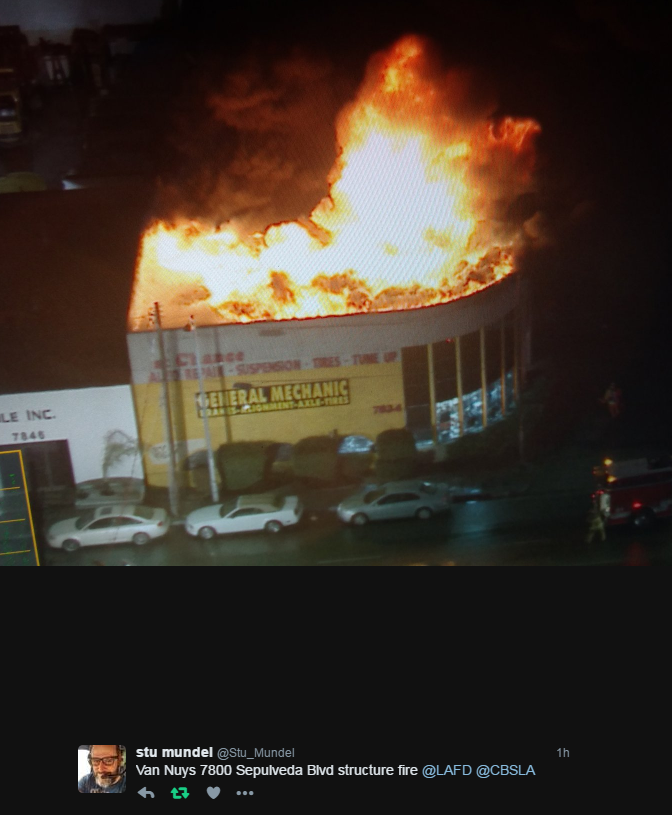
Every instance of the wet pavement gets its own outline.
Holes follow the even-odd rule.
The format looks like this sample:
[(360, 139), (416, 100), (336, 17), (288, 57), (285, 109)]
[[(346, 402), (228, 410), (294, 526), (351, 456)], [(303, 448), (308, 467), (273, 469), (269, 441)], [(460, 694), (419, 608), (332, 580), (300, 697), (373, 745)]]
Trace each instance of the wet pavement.
[[(609, 529), (606, 542), (585, 544), (585, 519), (593, 486), (592, 468), (606, 451), (601, 441), (588, 445), (572, 444), (534, 464), (516, 464), (500, 471), (444, 479), (453, 487), (454, 502), (449, 512), (425, 522), (413, 520), (371, 524), (360, 529), (340, 525), (333, 510), (355, 487), (336, 487), (299, 491), (307, 511), (300, 525), (273, 536), (260, 533), (222, 537), (206, 542), (188, 537), (179, 519), (165, 538), (143, 547), (127, 545), (86, 549), (71, 554), (48, 550), (44, 554), (45, 565), (535, 565), (668, 565), (672, 557), (672, 536), (669, 523), (661, 522), (645, 533), (627, 528)], [(182, 514), (210, 502), (192, 494), (183, 497)], [(621, 447), (621, 455), (647, 455), (649, 446)], [(152, 504), (167, 503), (167, 491), (153, 493)], [(426, 474), (436, 481), (437, 471)]]
[(669, 523), (661, 523), (647, 533), (623, 528), (609, 531), (606, 541), (586, 544), (582, 510), (574, 498), (549, 496), (543, 501), (533, 498), (507, 499), (461, 506), (428, 521), (409, 520), (379, 523), (356, 528), (340, 524), (334, 513), (319, 513), (313, 522), (306, 516), (297, 527), (289, 528), (276, 535), (261, 533), (219, 537), (207, 542), (187, 536), (183, 528), (174, 527), (166, 537), (141, 547), (132, 544), (81, 549), (73, 553), (50, 550), (45, 553), (44, 565), (57, 566), (125, 565), (142, 566), (519, 566), (527, 565), (550, 566), (669, 565), (672, 558), (672, 537)]

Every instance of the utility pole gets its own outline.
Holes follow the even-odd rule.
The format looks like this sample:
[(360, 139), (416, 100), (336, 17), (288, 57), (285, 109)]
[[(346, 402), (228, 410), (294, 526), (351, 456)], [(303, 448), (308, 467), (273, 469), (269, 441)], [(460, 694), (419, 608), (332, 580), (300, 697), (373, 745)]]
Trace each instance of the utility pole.
[(193, 332), (196, 352), (196, 364), (199, 386), (199, 398), (203, 420), (208, 464), (210, 486), (213, 503), (219, 503), (219, 489), (217, 483), (214, 456), (211, 440), (204, 388), (202, 375), (200, 346), (198, 336), (198, 331), (192, 314), (186, 330)]
[(179, 514), (179, 507), (178, 486), (176, 476), (176, 467), (169, 394), (167, 369), (164, 339), (161, 326), (160, 309), (159, 302), (154, 302), (155, 320), (159, 341), (159, 351), (162, 376), (162, 391), (164, 432), (168, 453), (168, 465), (169, 495), (171, 514), (177, 518)]
[(487, 376), (486, 353), (485, 326), (480, 326), (480, 362), (481, 384), (482, 414), (482, 427), (486, 429), (488, 422), (488, 399)]
[(456, 378), (458, 409), (459, 436), (462, 437), (464, 434), (464, 415), (463, 392), (462, 369), (461, 344), (460, 336), (455, 336), (455, 343)]
[(438, 441), (436, 401), (436, 391), (434, 367), (434, 361), (433, 346), (431, 342), (427, 344), (428, 363), (429, 399), (430, 401), (430, 421), (433, 447), (436, 455)]

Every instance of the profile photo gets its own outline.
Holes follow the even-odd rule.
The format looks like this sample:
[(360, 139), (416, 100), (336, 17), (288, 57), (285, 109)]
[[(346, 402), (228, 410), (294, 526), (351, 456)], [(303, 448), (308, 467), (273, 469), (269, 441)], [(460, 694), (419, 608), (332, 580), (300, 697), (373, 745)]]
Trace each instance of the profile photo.
[(126, 748), (122, 745), (85, 745), (79, 746), (78, 755), (78, 792), (83, 793), (121, 793), (126, 791)]

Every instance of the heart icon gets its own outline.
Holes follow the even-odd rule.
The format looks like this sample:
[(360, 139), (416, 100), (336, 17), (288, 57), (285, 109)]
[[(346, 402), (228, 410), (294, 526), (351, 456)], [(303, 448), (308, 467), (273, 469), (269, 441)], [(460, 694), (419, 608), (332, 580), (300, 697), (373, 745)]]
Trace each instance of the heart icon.
[(220, 788), (218, 787), (208, 787), (207, 790), (208, 795), (213, 799), (215, 799), (220, 793)]

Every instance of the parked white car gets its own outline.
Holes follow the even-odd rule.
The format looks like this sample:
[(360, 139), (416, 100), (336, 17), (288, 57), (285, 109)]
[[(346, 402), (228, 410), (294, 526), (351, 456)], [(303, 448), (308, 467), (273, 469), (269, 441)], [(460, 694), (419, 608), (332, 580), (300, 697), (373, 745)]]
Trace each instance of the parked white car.
[(145, 494), (145, 484), (142, 479), (126, 477), (113, 477), (104, 479), (95, 479), (77, 484), (75, 496), (75, 507), (81, 508), (116, 505), (123, 503), (141, 504), (144, 500)]
[(278, 533), (283, 527), (297, 524), (303, 513), (303, 506), (297, 496), (279, 496), (274, 494), (245, 495), (226, 502), (201, 508), (190, 513), (186, 519), (185, 527), (188, 534), (208, 540), (219, 534), (223, 534), (262, 530), (272, 533)]
[(59, 521), (52, 525), (47, 532), (47, 542), (52, 547), (74, 552), (78, 547), (131, 542), (137, 545), (143, 545), (151, 540), (166, 535), (170, 528), (167, 512), (163, 509), (131, 504), (97, 508), (84, 512), (80, 516)]
[(338, 517), (345, 523), (351, 523), (355, 525), (363, 525), (371, 521), (416, 517), (420, 519), (428, 519), (433, 515), (449, 508), (451, 501), (450, 489), (445, 485), (419, 481), (401, 481), (387, 483), (379, 487), (350, 496), (340, 503), (337, 509)]

